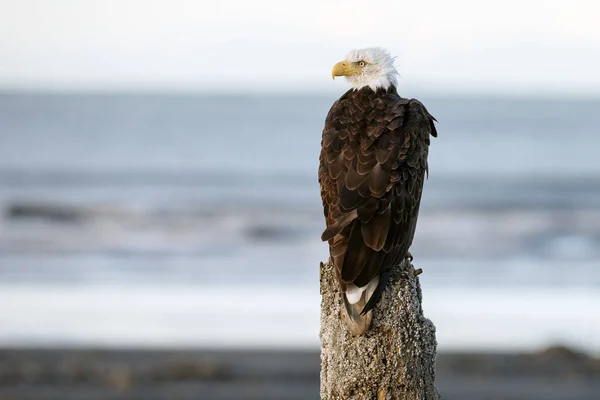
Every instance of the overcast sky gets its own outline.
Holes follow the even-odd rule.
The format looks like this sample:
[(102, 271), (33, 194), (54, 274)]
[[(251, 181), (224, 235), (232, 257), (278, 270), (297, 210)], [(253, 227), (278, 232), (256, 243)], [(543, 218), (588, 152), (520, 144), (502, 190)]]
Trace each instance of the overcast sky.
[(25, 88), (225, 90), (325, 90), (345, 86), (345, 81), (331, 83), (330, 68), (352, 48), (375, 45), (387, 47), (396, 55), (401, 78), (400, 86), (430, 90), (512, 92), (577, 92), (600, 95), (600, 0), (447, 0), (412, 1), (240, 0), (225, 1), (183, 0), (0, 0), (0, 88)]

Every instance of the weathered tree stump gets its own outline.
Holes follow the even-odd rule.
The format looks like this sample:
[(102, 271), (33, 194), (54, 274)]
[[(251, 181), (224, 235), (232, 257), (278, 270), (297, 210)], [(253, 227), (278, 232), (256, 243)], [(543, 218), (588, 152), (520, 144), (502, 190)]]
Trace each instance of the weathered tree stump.
[(417, 273), (411, 263), (406, 260), (393, 275), (378, 305), (374, 310), (370, 329), (363, 336), (352, 336), (341, 318), (342, 300), (332, 264), (321, 264), (320, 270), (321, 312), (321, 375), (320, 392), (322, 400), (438, 400), (439, 396), (434, 384), (436, 351), (435, 327), (431, 321), (424, 317), (421, 305), (422, 295)]

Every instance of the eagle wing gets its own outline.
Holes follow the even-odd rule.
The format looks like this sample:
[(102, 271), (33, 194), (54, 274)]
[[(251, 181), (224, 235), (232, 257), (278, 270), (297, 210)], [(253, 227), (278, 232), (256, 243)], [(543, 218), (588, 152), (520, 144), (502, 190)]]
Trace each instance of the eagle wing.
[(364, 287), (374, 278), (379, 276), (378, 286), (363, 310), (363, 314), (373, 308), (378, 301), (389, 279), (393, 267), (405, 258), (414, 237), (425, 174), (428, 170), (427, 159), (430, 135), (437, 136), (433, 118), (419, 101), (400, 98), (397, 94), (365, 98), (355, 91), (349, 91), (333, 105), (326, 119), (322, 140), (319, 175), (326, 225), (322, 240), (327, 240), (341, 290), (345, 292), (348, 284), (352, 283), (358, 287)]

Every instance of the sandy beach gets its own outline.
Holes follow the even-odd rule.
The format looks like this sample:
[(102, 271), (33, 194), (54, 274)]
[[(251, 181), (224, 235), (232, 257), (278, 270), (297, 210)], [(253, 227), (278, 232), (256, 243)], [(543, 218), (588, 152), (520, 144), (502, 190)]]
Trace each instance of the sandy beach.
[[(205, 350), (80, 349), (6, 349), (0, 350), (0, 399), (56, 400), (127, 399), (213, 399), (217, 400), (252, 399), (317, 399), (319, 395), (319, 355), (317, 351)], [(442, 353), (437, 356), (437, 385), (443, 400), (481, 400), (542, 400), (597, 400), (600, 396), (600, 359), (562, 347), (553, 347), (540, 352), (526, 354)]]

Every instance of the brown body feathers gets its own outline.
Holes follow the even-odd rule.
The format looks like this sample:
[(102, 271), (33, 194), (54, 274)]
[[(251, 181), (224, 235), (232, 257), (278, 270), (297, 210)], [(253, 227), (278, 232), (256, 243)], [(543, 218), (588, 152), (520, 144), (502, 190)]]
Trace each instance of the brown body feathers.
[(366, 313), (376, 305), (389, 279), (393, 267), (399, 265), (406, 256), (414, 236), (425, 175), (428, 169), (427, 159), (430, 140), (429, 135), (437, 136), (433, 118), (419, 101), (400, 97), (392, 86), (388, 89), (373, 90), (367, 87), (359, 90), (350, 90), (334, 103), (327, 116), (322, 136), (322, 149), (320, 155), (319, 178), (326, 222), (326, 228), (321, 239), (329, 242), (330, 252), (336, 271), (341, 290), (345, 293), (348, 283), (364, 288), (373, 278), (379, 276), (379, 285), (361, 312)]

